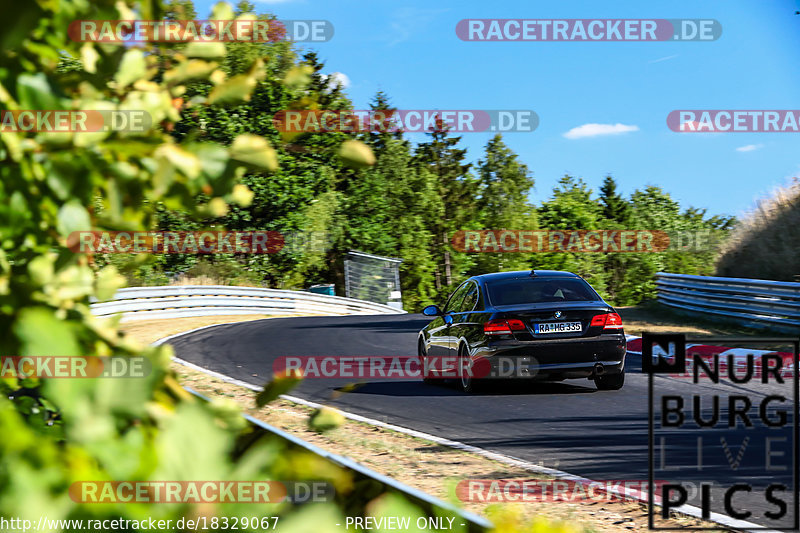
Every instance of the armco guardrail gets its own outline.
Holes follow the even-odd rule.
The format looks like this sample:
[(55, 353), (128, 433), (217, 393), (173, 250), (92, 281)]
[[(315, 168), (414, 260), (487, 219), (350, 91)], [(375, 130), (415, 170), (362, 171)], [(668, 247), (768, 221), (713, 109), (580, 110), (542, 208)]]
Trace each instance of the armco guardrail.
[[(380, 494), (389, 493), (399, 494), (418, 507), (422, 514), (432, 518), (451, 517), (453, 525), (449, 529), (466, 533), (483, 533), (493, 528), (493, 524), (485, 518), (455, 506), (370, 469), (346, 457), (331, 453), (288, 433), (248, 415), (243, 415), (253, 429), (245, 442), (240, 442), (238, 453), (243, 452), (245, 447), (252, 444), (265, 435), (271, 435), (283, 440), (286, 445), (304, 450), (319, 456), (337, 466), (349, 471), (353, 477), (355, 493), (374, 498)], [(186, 390), (205, 401), (210, 401), (206, 397), (190, 389)], [(447, 529), (448, 521), (445, 521), (442, 529)], [(414, 529), (416, 524), (412, 521), (410, 529)]]
[(366, 314), (397, 314), (406, 312), (389, 306), (355, 299), (296, 291), (247, 287), (186, 285), (181, 286), (137, 287), (120, 289), (111, 301), (91, 304), (93, 314), (97, 316), (108, 316), (123, 312), (123, 321), (129, 321), (145, 319), (191, 317), (216, 315), (281, 314), (291, 315), (296, 314), (341, 315)]
[(658, 290), (658, 301), (668, 306), (693, 312), (727, 317), (754, 327), (768, 327), (796, 331), (800, 326), (800, 283), (749, 279), (686, 275), (658, 272), (655, 277)]

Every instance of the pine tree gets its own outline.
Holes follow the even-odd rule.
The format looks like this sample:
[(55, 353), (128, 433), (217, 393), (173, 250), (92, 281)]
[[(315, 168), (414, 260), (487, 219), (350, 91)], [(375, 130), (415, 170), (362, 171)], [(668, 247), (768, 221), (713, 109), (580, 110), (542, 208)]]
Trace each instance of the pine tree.
[[(403, 131), (389, 131), (392, 125), (390, 118), (397, 110), (391, 103), (390, 98), (384, 91), (380, 90), (374, 96), (370, 104), (370, 109), (372, 112), (381, 111), (386, 118), (378, 124), (370, 124), (370, 128), (366, 135), (365, 142), (370, 145), (377, 157), (385, 148), (390, 139), (402, 139)], [(371, 120), (379, 118), (373, 113)]]
[(197, 18), (197, 13), (192, 0), (168, 0), (164, 5), (164, 18), (167, 20), (192, 20)]
[[(480, 195), (477, 202), (479, 209), (482, 228), (488, 230), (510, 229), (517, 230), (531, 230), (536, 228), (535, 208), (529, 203), (528, 194), (535, 183), (527, 166), (519, 160), (517, 155), (503, 142), (502, 136), (498, 134), (486, 144), (484, 158), (477, 162), (477, 176)], [(483, 253), (476, 256), (475, 274), (506, 270), (525, 269), (530, 263), (530, 258), (521, 253)]]
[(600, 188), (600, 195), (599, 199), (602, 204), (602, 216), (609, 221), (613, 221), (624, 224), (630, 220), (631, 212), (630, 204), (617, 192), (617, 182), (609, 175), (604, 179), (603, 184)]
[(316, 98), (319, 109), (327, 109), (336, 110), (349, 109), (349, 101), (344, 93), (344, 87), (340, 84), (332, 84), (329, 76), (322, 73), (325, 63), (320, 60), (316, 52), (312, 51), (308, 51), (303, 56), (303, 63), (312, 67), (311, 81), (307, 87), (308, 92)]
[[(601, 187), (599, 200), (602, 207), (602, 213), (607, 229), (616, 229), (630, 224), (632, 211), (630, 204), (617, 191), (617, 183), (610, 175), (605, 178)], [(625, 280), (626, 271), (636, 260), (619, 253), (609, 253), (602, 257), (608, 279), (607, 289), (611, 303), (618, 303)]]
[[(468, 221), (475, 219), (476, 213), (474, 202), (477, 190), (476, 180), (469, 173), (472, 164), (464, 164), (466, 149), (455, 148), (462, 138), (449, 135), (447, 126), (439, 121), (435, 130), (429, 133), (430, 141), (418, 145), (415, 156), (418, 165), (428, 169), (436, 178), (438, 195), (441, 199), (440, 213), (436, 214), (432, 213), (429, 222), (432, 234), (435, 235), (434, 256), (442, 258), (441, 268), (444, 272), (444, 286), (450, 286), (453, 281), (452, 257), (449, 239), (450, 234), (459, 229), (463, 229)], [(443, 288), (441, 277), (442, 271), (437, 265), (436, 274), (436, 286), (438, 291)]]

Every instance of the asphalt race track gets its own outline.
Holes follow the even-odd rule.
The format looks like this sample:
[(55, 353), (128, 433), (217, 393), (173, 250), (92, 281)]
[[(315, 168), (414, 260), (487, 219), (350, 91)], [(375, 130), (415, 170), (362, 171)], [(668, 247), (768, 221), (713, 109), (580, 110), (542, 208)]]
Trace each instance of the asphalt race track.
[[(475, 396), (463, 393), (453, 384), (426, 385), (419, 380), (377, 380), (366, 383), (349, 393), (338, 391), (354, 379), (306, 379), (291, 394), (365, 416), (458, 441), (597, 480), (648, 480), (648, 377), (641, 372), (640, 357), (628, 355), (626, 383), (621, 391), (597, 391), (592, 381), (584, 380), (544, 383), (497, 381)], [(730, 385), (694, 385), (675, 378), (657, 377), (655, 381), (656, 398), (663, 394), (721, 394), (722, 411), (719, 424), (698, 434), (691, 427), (658, 432), (656, 442), (664, 437), (666, 456), (663, 470), (657, 461), (656, 480), (691, 482), (714, 481), (711, 509), (723, 513), (722, 490), (736, 483), (751, 483), (753, 493), (737, 492), (732, 501), (735, 508), (753, 512), (746, 520), (774, 528), (790, 528), (794, 519), (792, 451), (792, 412), (789, 408), (787, 427), (767, 429), (758, 418), (758, 402), (768, 393), (781, 393), (791, 399), (791, 380), (780, 390), (757, 390), (758, 385), (745, 385), (734, 391)], [(177, 357), (258, 386), (269, 380), (276, 356), (415, 356), (417, 333), (429, 320), (421, 315), (383, 315), (268, 319), (207, 328), (172, 340)], [(727, 429), (727, 394), (746, 393), (753, 399), (752, 415), (756, 428), (732, 430)], [(762, 488), (779, 481), (788, 488), (775, 494), (787, 503), (787, 515), (777, 523), (763, 517), (765, 512), (779, 509), (765, 500)], [(767, 436), (788, 439), (771, 441), (771, 466), (782, 470), (765, 470)], [(698, 435), (703, 435), (701, 469), (697, 468)], [(698, 496), (688, 502), (700, 506)], [(684, 470), (666, 470), (682, 465)], [(686, 417), (691, 421), (690, 405)]]

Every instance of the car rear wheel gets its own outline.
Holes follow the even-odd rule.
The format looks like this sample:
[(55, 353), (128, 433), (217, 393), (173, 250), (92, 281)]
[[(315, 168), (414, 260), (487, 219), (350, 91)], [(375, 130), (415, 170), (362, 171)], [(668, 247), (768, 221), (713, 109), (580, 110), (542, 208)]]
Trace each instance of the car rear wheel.
[(595, 383), (598, 390), (618, 390), (622, 388), (624, 384), (625, 373), (624, 371), (617, 374), (607, 374), (595, 377)]
[(459, 349), (458, 356), (459, 369), (458, 371), (460, 375), (459, 381), (462, 390), (466, 393), (475, 393), (479, 388), (480, 381), (469, 374), (474, 368), (470, 361), (466, 347), (462, 345)]

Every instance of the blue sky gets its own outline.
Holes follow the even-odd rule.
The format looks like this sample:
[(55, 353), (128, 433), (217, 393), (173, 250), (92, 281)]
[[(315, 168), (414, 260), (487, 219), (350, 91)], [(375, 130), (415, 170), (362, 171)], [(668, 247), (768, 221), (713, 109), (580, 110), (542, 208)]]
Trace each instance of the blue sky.
[[(737, 133), (693, 134), (671, 132), (666, 125), (667, 114), (674, 109), (800, 109), (800, 14), (800, 0), (626, 1), (560, 0), (498, 1), (275, 0), (256, 2), (257, 11), (275, 13), (279, 19), (326, 19), (333, 23), (336, 34), (330, 42), (302, 46), (316, 50), (330, 72), (342, 72), (349, 80), (347, 91), (357, 109), (365, 109), (376, 90), (385, 90), (399, 109), (534, 109), (541, 120), (535, 132), (504, 134), (505, 141), (531, 169), (537, 184), (531, 198), (537, 203), (548, 198), (556, 181), (566, 173), (583, 178), (595, 191), (608, 173), (617, 179), (624, 195), (651, 183), (663, 187), (685, 206), (707, 208), (710, 214), (743, 214), (756, 199), (800, 172), (800, 133)], [(455, 35), (456, 22), (466, 18), (714, 18), (722, 24), (722, 37), (711, 42), (464, 42)], [(626, 133), (570, 139), (563, 134), (585, 124), (622, 124), (639, 128)], [(462, 143), (473, 162), (480, 158), (491, 133), (463, 133)], [(213, 1), (195, 1), (199, 17), (207, 16)]]

